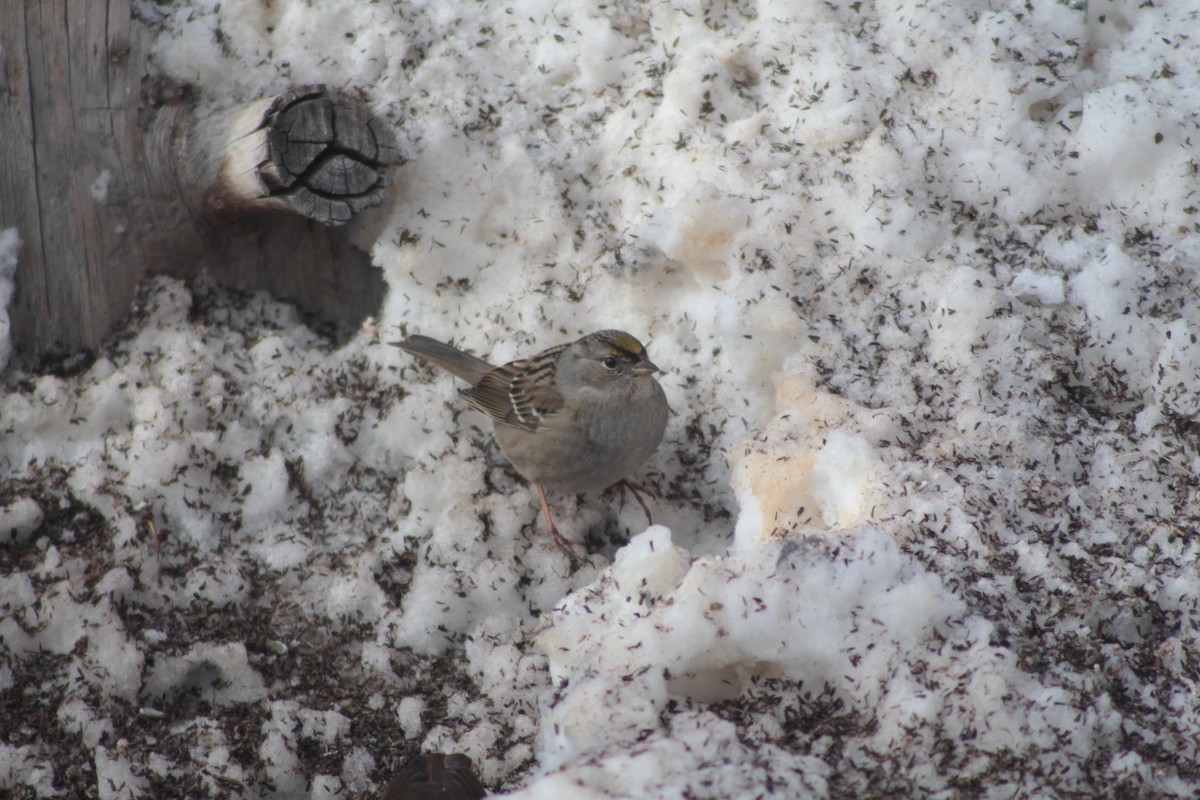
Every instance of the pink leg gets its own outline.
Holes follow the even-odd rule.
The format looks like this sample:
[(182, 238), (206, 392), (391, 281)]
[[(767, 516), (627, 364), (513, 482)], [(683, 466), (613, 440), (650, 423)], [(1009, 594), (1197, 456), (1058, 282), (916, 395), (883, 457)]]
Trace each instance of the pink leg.
[(646, 514), (648, 520), (648, 524), (653, 525), (652, 516), (647, 504), (642, 498), (641, 493), (645, 493), (655, 497), (655, 493), (650, 488), (633, 482), (627, 479), (623, 479), (614, 485), (619, 493), (623, 505), (625, 498), (625, 490), (628, 489), (633, 495)]
[(565, 552), (573, 562), (579, 558), (571, 545), (567, 541), (559, 532), (552, 518), (544, 489), (541, 485), (536, 485), (544, 514), (548, 527), (549, 534), (557, 546)]

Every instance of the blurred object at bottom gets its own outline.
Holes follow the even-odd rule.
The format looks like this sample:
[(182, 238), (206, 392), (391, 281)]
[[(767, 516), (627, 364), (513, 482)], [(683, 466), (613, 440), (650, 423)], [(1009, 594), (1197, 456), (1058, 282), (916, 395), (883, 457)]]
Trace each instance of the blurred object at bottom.
[(383, 795), (383, 800), (476, 800), (485, 797), (486, 793), (472, 769), (472, 760), (463, 754), (432, 754), (415, 756), (389, 782)]

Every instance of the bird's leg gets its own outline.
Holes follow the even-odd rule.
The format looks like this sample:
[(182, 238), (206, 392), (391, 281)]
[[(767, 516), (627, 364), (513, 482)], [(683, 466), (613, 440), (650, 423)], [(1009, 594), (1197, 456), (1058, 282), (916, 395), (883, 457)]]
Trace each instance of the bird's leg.
[(549, 534), (556, 545), (566, 553), (572, 561), (576, 561), (578, 556), (572, 546), (559, 532), (553, 520), (546, 496), (545, 491), (541, 485), (535, 484), (538, 492), (542, 508), (548, 527)]
[(647, 504), (642, 498), (641, 493), (645, 493), (652, 496), (656, 496), (653, 490), (643, 485), (637, 484), (627, 479), (623, 479), (614, 484), (617, 489), (623, 506), (625, 499), (625, 490), (628, 489), (633, 495), (647, 516), (648, 524), (653, 525), (652, 516)]

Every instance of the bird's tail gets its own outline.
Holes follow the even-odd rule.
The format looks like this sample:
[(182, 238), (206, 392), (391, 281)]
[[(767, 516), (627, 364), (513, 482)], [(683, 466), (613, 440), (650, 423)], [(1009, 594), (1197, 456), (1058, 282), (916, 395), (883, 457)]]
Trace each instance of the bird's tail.
[(444, 369), (473, 386), (486, 374), (496, 368), (492, 364), (460, 350), (452, 346), (424, 336), (412, 335), (403, 341), (390, 343), (427, 362)]

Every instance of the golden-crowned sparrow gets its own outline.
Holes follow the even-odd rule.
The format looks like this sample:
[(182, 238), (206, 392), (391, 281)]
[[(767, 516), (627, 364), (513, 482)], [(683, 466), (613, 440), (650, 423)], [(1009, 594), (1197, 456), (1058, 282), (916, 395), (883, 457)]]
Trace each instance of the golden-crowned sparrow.
[(555, 527), (546, 498), (545, 488), (574, 493), (600, 490), (615, 484), (631, 490), (649, 518), (649, 511), (638, 490), (644, 490), (626, 477), (643, 465), (660, 443), (667, 423), (669, 408), (664, 392), (652, 374), (658, 371), (638, 339), (619, 330), (602, 330), (527, 358), (498, 367), (441, 342), (422, 336), (410, 336), (394, 345), (446, 370), (471, 385), (458, 391), (469, 403), (493, 419), (495, 437), (503, 453), (521, 475), (536, 485), (550, 534), (559, 546), (574, 558), (574, 553)]
[(467, 756), (459, 754), (444, 755), (440, 754), (414, 756), (389, 782), (383, 796), (383, 800), (432, 800), (437, 797), (446, 800), (478, 800), (487, 794), (472, 771), (472, 762)]

